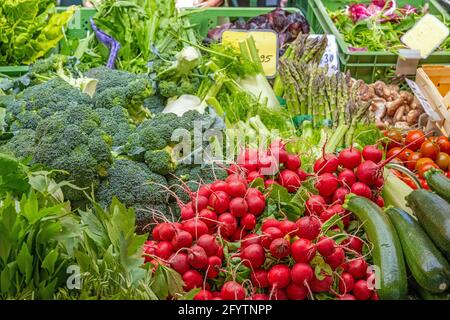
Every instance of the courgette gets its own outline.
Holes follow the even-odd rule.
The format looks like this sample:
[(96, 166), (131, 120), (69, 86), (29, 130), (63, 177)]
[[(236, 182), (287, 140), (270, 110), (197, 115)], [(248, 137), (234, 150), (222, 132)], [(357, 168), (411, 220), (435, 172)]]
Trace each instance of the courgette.
[(450, 203), (450, 179), (445, 176), (441, 171), (434, 168), (432, 168), (424, 173), (425, 177), (425, 178), (430, 189), (437, 193), (440, 196), (448, 202)]
[(368, 199), (350, 194), (346, 199), (344, 206), (347, 210), (351, 211), (363, 224), (363, 228), (366, 233), (369, 240), (373, 245), (372, 255), (374, 265), (379, 267), (381, 272), (380, 277), (380, 283), (377, 292), (380, 298), (386, 300), (401, 300), (405, 298), (407, 293), (407, 285), (406, 268), (400, 242), (394, 227), (387, 216), (383, 212), (380, 207)]
[(390, 207), (385, 212), (389, 217), (396, 230), (400, 240), (404, 257), (413, 277), (421, 287), (434, 293), (441, 293), (448, 289), (450, 285), (450, 266), (442, 254), (436, 247), (417, 221), (412, 218), (408, 213), (400, 209)]
[(412, 209), (420, 224), (425, 230), (431, 239), (435, 244), (444, 254), (450, 260), (450, 204), (438, 195), (432, 192), (423, 189), (414, 191), (406, 197), (407, 205)]

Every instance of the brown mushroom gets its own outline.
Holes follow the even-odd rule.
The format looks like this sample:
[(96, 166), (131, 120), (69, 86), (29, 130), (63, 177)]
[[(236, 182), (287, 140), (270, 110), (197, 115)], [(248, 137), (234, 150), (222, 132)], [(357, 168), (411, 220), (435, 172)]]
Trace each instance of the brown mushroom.
[(409, 105), (413, 102), (414, 98), (414, 97), (410, 92), (404, 91), (400, 91), (400, 93), (399, 93), (403, 100), (405, 104)]
[(393, 121), (396, 122), (402, 121), (402, 117), (404, 116), (405, 110), (405, 106), (400, 106), (396, 111), (393, 118)]
[(418, 119), (420, 115), (419, 111), (415, 109), (413, 109), (408, 112), (406, 116), (406, 121), (408, 124), (408, 125), (412, 126), (416, 124), (417, 124)]
[(394, 115), (399, 107), (403, 105), (403, 101), (400, 97), (399, 99), (392, 101), (390, 101), (386, 103), (387, 113), (390, 116), (394, 116)]

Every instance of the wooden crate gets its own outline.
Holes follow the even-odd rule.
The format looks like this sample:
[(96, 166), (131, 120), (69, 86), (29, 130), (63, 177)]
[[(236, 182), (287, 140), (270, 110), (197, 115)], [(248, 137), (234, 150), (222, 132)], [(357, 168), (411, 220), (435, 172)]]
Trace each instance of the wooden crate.
[(427, 65), (417, 69), (416, 82), (431, 105), (434, 109), (441, 117), (441, 121), (437, 124), (446, 135), (450, 135), (450, 66), (435, 66)]

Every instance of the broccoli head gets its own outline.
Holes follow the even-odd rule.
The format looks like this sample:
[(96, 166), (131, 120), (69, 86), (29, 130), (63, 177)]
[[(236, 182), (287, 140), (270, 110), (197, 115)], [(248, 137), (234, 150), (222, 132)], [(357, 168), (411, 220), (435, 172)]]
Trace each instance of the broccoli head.
[(176, 82), (169, 80), (161, 80), (158, 84), (158, 89), (161, 95), (162, 96), (167, 98), (178, 97), (185, 94), (192, 95), (196, 93), (198, 88), (198, 84), (195, 80), (183, 79), (182, 81)]
[(161, 113), (164, 109), (166, 105), (167, 101), (167, 99), (157, 92), (156, 94), (152, 96), (145, 99), (144, 102), (144, 107), (146, 107), (152, 114)]
[(62, 111), (71, 106), (80, 105), (90, 106), (92, 101), (89, 96), (60, 78), (55, 78), (46, 82), (27, 88), (14, 98), (12, 97), (2, 103), (6, 105), (6, 112), (8, 116), (5, 120), (7, 127), (13, 131), (21, 129), (35, 129), (41, 120), (53, 114), (58, 111)]
[(127, 206), (139, 209), (145, 209), (150, 206), (155, 205), (162, 205), (167, 203), (167, 195), (162, 186), (167, 186), (167, 182), (164, 177), (155, 173), (151, 172), (145, 164), (126, 159), (116, 159), (108, 171), (108, 177), (102, 181), (96, 193), (96, 198), (98, 202), (105, 206), (110, 204), (114, 196)]
[(51, 54), (48, 58), (42, 59), (37, 60), (32, 66), (31, 64), (28, 74), (31, 80), (31, 84), (34, 85), (48, 80), (56, 77), (63, 76), (71, 77), (80, 75), (76, 67), (77, 61), (76, 57), (69, 57), (64, 55), (56, 54)]
[[(77, 186), (81, 188), (93, 187), (94, 191), (98, 186), (101, 178), (107, 175), (107, 171), (112, 161), (110, 146), (110, 138), (104, 131), (100, 129), (100, 119), (97, 113), (89, 107), (76, 105), (68, 107), (65, 111), (60, 111), (40, 122), (36, 131), (33, 158), (33, 163), (40, 163), (52, 169), (56, 169), (66, 171), (68, 175), (62, 173), (58, 175), (57, 180), (70, 180)], [(70, 188), (66, 188), (65, 193), (68, 200), (82, 200), (84, 196), (82, 191)]]
[(5, 153), (11, 154), (20, 160), (23, 160), (32, 156), (34, 152), (34, 141), (35, 131), (30, 129), (24, 129), (19, 131), (15, 132), (14, 136), (5, 144), (0, 147), (0, 152)]
[(95, 110), (99, 116), (101, 123), (101, 127), (106, 133), (112, 137), (112, 146), (121, 146), (126, 144), (130, 135), (134, 132), (135, 126), (130, 122), (127, 110), (121, 107), (114, 107), (110, 109), (99, 108)]
[(145, 153), (145, 161), (147, 165), (151, 171), (162, 175), (166, 175), (174, 171), (176, 167), (176, 163), (172, 156), (172, 150), (169, 146), (161, 150), (150, 150)]
[(154, 94), (153, 86), (148, 76), (143, 74), (135, 74), (124, 71), (110, 69), (105, 67), (101, 67), (92, 69), (86, 73), (87, 77), (93, 78), (99, 81), (96, 88), (96, 92), (94, 96), (95, 108), (101, 108), (110, 109), (117, 106), (127, 109), (130, 116), (135, 123), (140, 123), (151, 115), (150, 111), (144, 106), (144, 100)]

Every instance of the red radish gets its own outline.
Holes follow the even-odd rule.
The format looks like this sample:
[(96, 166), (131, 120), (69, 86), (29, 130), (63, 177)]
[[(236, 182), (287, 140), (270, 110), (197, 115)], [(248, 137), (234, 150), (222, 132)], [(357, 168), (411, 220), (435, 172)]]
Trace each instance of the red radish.
[(215, 297), (211, 300), (224, 300), (220, 297)]
[(208, 256), (212, 256), (216, 254), (219, 247), (218, 243), (214, 235), (208, 234), (204, 234), (197, 239), (197, 245), (201, 246), (205, 251)]
[(371, 297), (372, 293), (372, 289), (371, 291), (368, 287), (367, 281), (365, 280), (358, 280), (354, 285), (353, 289), (353, 293), (355, 297), (359, 300), (367, 300)]
[(326, 274), (322, 280), (320, 280), (314, 276), (312, 280), (310, 282), (310, 287), (312, 291), (316, 293), (323, 292), (329, 292), (331, 288), (331, 286), (333, 282), (333, 278)]
[(242, 239), (241, 244), (241, 248), (243, 248), (252, 244), (261, 244), (261, 236), (256, 234), (254, 234), (252, 233), (247, 235)]
[(338, 203), (343, 204), (345, 200), (346, 195), (350, 193), (350, 191), (346, 188), (341, 187), (337, 189), (336, 190), (333, 196), (332, 201), (334, 203)]
[(239, 174), (230, 174), (225, 180), (226, 182), (230, 184), (232, 182), (241, 182), (247, 189), (247, 183), (246, 179), (243, 175)]
[(278, 183), (279, 182), (281, 186), (285, 187), (288, 191), (292, 193), (297, 191), (297, 190), (301, 185), (301, 181), (298, 175), (293, 171), (286, 169), (279, 173)]
[(343, 170), (343, 171), (339, 173), (338, 178), (338, 180), (341, 186), (344, 187), (348, 188), (352, 186), (356, 181), (357, 179), (355, 174), (352, 170), (346, 169)]
[(334, 270), (340, 266), (345, 260), (345, 254), (343, 249), (339, 247), (337, 248), (335, 248), (335, 252), (325, 258), (326, 263), (330, 265), (330, 267)]
[(279, 169), (279, 163), (277, 159), (272, 155), (262, 155), (259, 160), (260, 173), (263, 175), (274, 175), (278, 173)]
[(223, 260), (224, 258), (224, 253), (223, 248), (224, 247), (220, 246), (219, 247), (216, 254), (219, 258)]
[(348, 262), (348, 272), (356, 279), (364, 277), (366, 274), (368, 265), (367, 264), (365, 260), (361, 258), (359, 258)]
[(196, 269), (201, 269), (207, 265), (208, 261), (208, 257), (205, 251), (201, 246), (197, 245), (193, 245), (189, 250), (188, 257), (189, 262), (192, 267)]
[(212, 190), (211, 185), (207, 184), (205, 185), (201, 185), (198, 190), (196, 194), (207, 198), (211, 195), (213, 188)]
[(248, 206), (248, 211), (256, 216), (258, 216), (263, 213), (264, 210), (266, 205), (265, 203), (265, 199), (259, 197), (255, 195), (253, 195), (247, 194), (246, 198), (245, 199)]
[(331, 255), (335, 252), (335, 248), (336, 244), (334, 240), (328, 237), (323, 237), (316, 243), (317, 250), (322, 256), (327, 257)]
[(244, 265), (253, 269), (259, 268), (265, 261), (266, 257), (265, 258), (265, 253), (263, 247), (259, 244), (251, 244), (253, 245), (246, 246), (242, 251), (240, 255), (243, 261)]
[(291, 278), (293, 282), (297, 285), (302, 286), (304, 286), (311, 281), (314, 275), (314, 272), (312, 268), (309, 264), (303, 263), (297, 263), (292, 267), (291, 272)]
[(228, 184), (229, 186), (229, 190), (228, 194), (233, 197), (244, 197), (247, 190), (247, 189), (246, 185), (243, 182), (236, 180), (232, 181), (231, 180)]
[(353, 169), (357, 167), (361, 162), (362, 158), (361, 157), (361, 153), (358, 149), (351, 147), (353, 148), (348, 148), (341, 151), (338, 158), (339, 158), (339, 164), (343, 167), (349, 169)]
[(299, 168), (296, 172), (299, 177), (301, 181), (305, 181), (306, 180), (308, 176), (307, 173), (300, 168), (300, 170)]
[(298, 229), (298, 228), (295, 222), (288, 220), (284, 220), (279, 223), (279, 228), (285, 236), (286, 235), (291, 235), (295, 234)]
[(264, 177), (261, 173), (260, 171), (251, 171), (247, 176), (247, 182), (250, 183), (259, 178), (264, 179)]
[(274, 227), (280, 229), (281, 229), (280, 223), (281, 222), (276, 219), (272, 218), (268, 218), (268, 219), (263, 220), (261, 228), (261, 229), (264, 233), (265, 229), (266, 229), (270, 227)]
[(265, 188), (269, 188), (272, 185), (277, 184), (278, 186), (278, 182), (272, 179), (268, 179), (264, 181)]
[(343, 272), (340, 278), (339, 283), (339, 292), (343, 294), (344, 294), (351, 292), (353, 289), (354, 283), (354, 279), (352, 275), (351, 274), (347, 272)]
[(369, 199), (371, 199), (372, 195), (372, 191), (368, 185), (362, 182), (357, 182), (353, 184), (351, 188), (351, 192), (359, 196), (365, 197)]
[(231, 237), (230, 238), (231, 241), (235, 242), (240, 241), (246, 236), (247, 232), (242, 228), (238, 227)]
[(269, 284), (267, 276), (267, 271), (266, 271), (262, 269), (255, 269), (251, 274), (251, 280), (253, 285), (258, 288), (264, 288), (269, 287)]
[(155, 250), (155, 255), (164, 260), (170, 259), (169, 258), (173, 252), (174, 249), (172, 244), (170, 242), (166, 241), (162, 241), (158, 243)]
[(188, 255), (182, 252), (181, 252), (173, 254), (170, 258), (169, 261), (169, 266), (182, 275), (189, 270), (190, 270), (190, 265), (188, 259)]
[(257, 150), (246, 150), (238, 156), (237, 161), (238, 165), (242, 168), (247, 172), (255, 171), (256, 170), (258, 166), (257, 162), (258, 158)]
[(350, 235), (348, 239), (344, 240), (342, 243), (346, 245), (349, 248), (357, 252), (357, 253), (361, 253), (363, 245), (363, 243), (361, 239), (355, 236)]
[(235, 175), (239, 174), (240, 170), (240, 168), (237, 164), (233, 164), (229, 166), (230, 167), (226, 169), (229, 176)]
[(257, 293), (258, 294), (253, 294), (250, 298), (249, 300), (269, 300), (269, 296), (265, 294)]
[(382, 151), (375, 146), (370, 145), (363, 147), (362, 155), (365, 161), (371, 161), (375, 163), (379, 163), (382, 159), (383, 155)]
[(211, 292), (207, 290), (201, 290), (195, 295), (193, 300), (212, 300), (214, 298)]
[(271, 286), (275, 288), (280, 288), (278, 289), (284, 288), (288, 285), (291, 279), (290, 278), (290, 270), (288, 266), (286, 265), (279, 264), (274, 266), (269, 270), (268, 275), (268, 281)]
[(194, 239), (196, 239), (202, 235), (208, 233), (208, 226), (202, 221), (196, 218), (193, 219), (185, 221), (183, 221), (182, 229), (190, 233)]
[(376, 187), (374, 188), (381, 189), (384, 185), (384, 178), (381, 176), (377, 177), (377, 178), (374, 185)]
[(192, 269), (185, 272), (182, 276), (182, 278), (184, 282), (184, 289), (185, 291), (189, 291), (195, 288), (201, 288), (203, 283), (203, 278), (201, 274), (196, 270), (192, 270)]
[(345, 294), (341, 296), (340, 295), (339, 300), (357, 300), (353, 295), (349, 294)]
[(376, 292), (374, 292), (371, 297), (371, 300), (378, 301), (379, 299), (379, 298)]
[(382, 196), (378, 194), (376, 197), (375, 202), (379, 207), (383, 208), (385, 205), (385, 204), (384, 200)]
[(316, 161), (313, 168), (315, 173), (323, 174), (324, 173), (332, 173), (336, 172), (339, 165), (339, 160), (335, 155), (331, 154), (325, 154), (325, 155)]
[(248, 188), (246, 196), (246, 200), (248, 201), (247, 197), (256, 197), (261, 199), (265, 201), (265, 198), (262, 192), (259, 190), (255, 188)]
[(219, 191), (212, 193), (209, 199), (209, 206), (210, 206), (218, 213), (223, 213), (227, 211), (229, 206), (230, 198), (228, 194), (222, 191)]
[(215, 226), (215, 225), (217, 221), (217, 215), (215, 212), (208, 209), (204, 209), (199, 212), (199, 214), (200, 220), (204, 222), (208, 227)]
[(199, 195), (196, 195), (192, 201), (192, 207), (196, 213), (204, 209), (208, 206), (208, 203), (209, 201), (207, 197)]
[(190, 201), (189, 203), (182, 207), (180, 211), (181, 219), (183, 220), (187, 220), (191, 219), (195, 217), (195, 212), (192, 206)]
[(286, 239), (282, 238), (277, 238), (272, 241), (270, 245), (270, 251), (273, 257), (280, 259), (287, 257), (290, 253), (290, 244)]
[(153, 228), (152, 233), (152, 239), (156, 241), (161, 241), (160, 235), (159, 234), (159, 230), (161, 226), (161, 224), (158, 224)]
[(182, 224), (178, 222), (173, 222), (172, 224), (174, 227), (176, 231), (181, 231), (182, 229)]
[(246, 295), (245, 290), (240, 284), (234, 281), (227, 281), (223, 286), (221, 290), (221, 296), (223, 300), (244, 300)]
[(249, 213), (247, 214), (246, 214), (241, 218), (240, 223), (243, 228), (247, 230), (253, 230), (255, 227), (257, 222), (256, 219), (255, 215)]
[(278, 148), (274, 146), (271, 146), (270, 149), (270, 154), (280, 163), (284, 163), (288, 161), (288, 153), (282, 148)]
[(289, 300), (289, 297), (284, 289), (274, 288), (276, 289), (271, 290), (271, 293), (270, 300)]
[(208, 279), (213, 279), (217, 277), (219, 273), (219, 268), (220, 268), (222, 264), (222, 260), (217, 256), (210, 256), (209, 258), (208, 256), (207, 271), (206, 275)]
[(321, 213), (319, 219), (324, 223), (334, 216), (335, 214), (335, 212), (329, 208)]
[(210, 189), (212, 192), (210, 192), (210, 195), (214, 192), (221, 191), (226, 193), (229, 194), (230, 188), (229, 190), (229, 185), (227, 182), (220, 180), (216, 180), (215, 182), (211, 184)]
[(326, 197), (333, 195), (336, 190), (338, 187), (338, 179), (331, 173), (323, 173), (317, 177), (317, 180), (315, 184), (315, 187), (318, 191), (321, 196)]
[(291, 248), (291, 252), (292, 256), (296, 262), (301, 263), (307, 263), (313, 259), (316, 253), (316, 247), (312, 244), (310, 240), (306, 239), (299, 239), (292, 243)]
[(235, 217), (232, 214), (228, 213), (222, 213), (218, 218), (218, 227), (221, 235), (227, 237), (229, 237), (233, 235), (237, 229), (237, 221)]
[(319, 219), (315, 216), (304, 216), (296, 221), (296, 224), (298, 228), (297, 233), (297, 234), (300, 238), (304, 238), (309, 240), (313, 240), (317, 238), (317, 237), (320, 233), (321, 229), (321, 224)]
[(286, 292), (288, 296), (291, 300), (305, 300), (309, 292), (307, 288), (304, 286), (300, 286), (294, 283), (291, 283), (287, 286), (286, 291)]
[(306, 202), (306, 206), (307, 212), (311, 215), (319, 215), (325, 210), (326, 206), (326, 202), (324, 198), (322, 196), (318, 195), (311, 195), (309, 199)]
[(230, 213), (234, 215), (236, 217), (241, 217), (245, 214), (246, 214), (248, 210), (248, 206), (247, 203), (244, 198), (236, 197), (237, 198), (233, 198), (229, 203), (229, 209)]
[(262, 238), (261, 243), (264, 248), (269, 249), (271, 243), (274, 239), (283, 237), (283, 233), (282, 232), (279, 228), (274, 227), (271, 227), (264, 229), (263, 234), (264, 232), (264, 236)]
[(186, 248), (191, 246), (193, 239), (192, 235), (188, 232), (183, 230), (179, 231), (177, 231), (174, 237), (171, 242), (175, 251), (177, 251), (182, 248)]
[(289, 154), (287, 157), (287, 159), (284, 164), (286, 168), (292, 171), (296, 171), (300, 168), (301, 164), (301, 160), (300, 159), (297, 155)]

